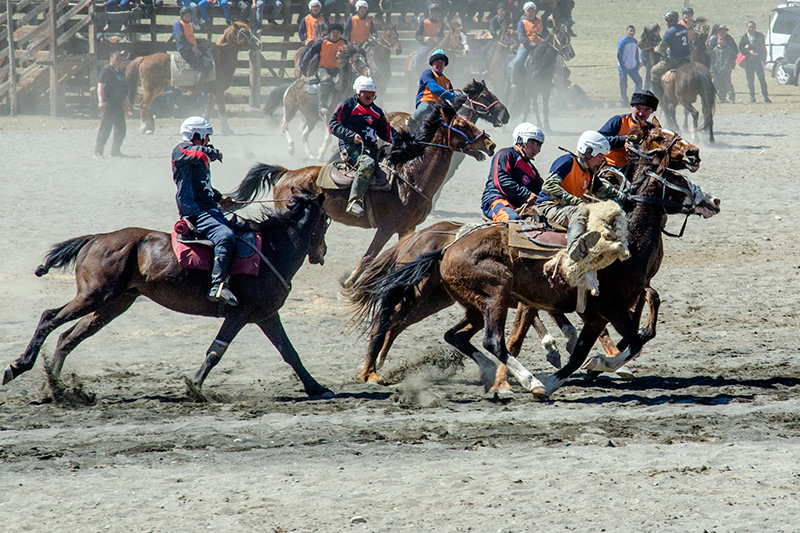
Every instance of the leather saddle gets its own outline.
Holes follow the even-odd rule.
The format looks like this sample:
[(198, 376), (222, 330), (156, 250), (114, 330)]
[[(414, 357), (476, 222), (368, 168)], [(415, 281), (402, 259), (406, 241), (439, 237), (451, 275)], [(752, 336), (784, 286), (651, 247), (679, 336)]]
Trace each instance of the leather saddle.
[(519, 221), (508, 221), (508, 245), (517, 249), (522, 257), (537, 259), (549, 259), (566, 247), (566, 232), (555, 229), (545, 224), (534, 221), (519, 220)]
[[(355, 170), (351, 169), (344, 163), (334, 163), (323, 166), (319, 174), (317, 185), (324, 189), (350, 189), (352, 183), (355, 178)], [(376, 168), (370, 183), (369, 190), (386, 191), (391, 189), (392, 183), (392, 171), (380, 164)]]

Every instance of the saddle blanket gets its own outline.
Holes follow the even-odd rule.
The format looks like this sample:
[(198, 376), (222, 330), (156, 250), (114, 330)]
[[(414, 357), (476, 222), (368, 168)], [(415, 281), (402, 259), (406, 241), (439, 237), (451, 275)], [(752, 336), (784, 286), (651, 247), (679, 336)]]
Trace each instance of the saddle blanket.
[(508, 245), (519, 250), (520, 256), (533, 259), (549, 259), (566, 247), (566, 233), (551, 230), (541, 225), (524, 221), (508, 221)]
[[(170, 65), (171, 81), (170, 85), (174, 87), (194, 87), (197, 79), (197, 71), (190, 66), (178, 53), (170, 53)], [(212, 67), (206, 78), (206, 82), (210, 82), (216, 79), (215, 67), (212, 63)], [(208, 56), (212, 53), (207, 49), (204, 53)]]
[[(213, 249), (213, 242), (204, 240), (184, 242), (178, 238), (182, 235), (177, 227), (183, 222), (179, 220), (171, 235), (172, 248), (182, 269), (192, 269), (208, 271), (212, 271)], [(235, 250), (230, 272), (231, 275), (245, 275), (258, 276), (260, 263), (260, 257), (253, 248), (240, 241), (241, 239), (260, 249), (262, 240), (260, 234), (254, 233), (247, 233), (242, 235), (237, 235)]]
[[(343, 163), (336, 163), (323, 166), (318, 174), (317, 185), (323, 189), (350, 189), (352, 183), (355, 177), (355, 171), (347, 168)], [(390, 190), (392, 185), (391, 179), (382, 166), (378, 165), (370, 182), (369, 190), (386, 191)]]

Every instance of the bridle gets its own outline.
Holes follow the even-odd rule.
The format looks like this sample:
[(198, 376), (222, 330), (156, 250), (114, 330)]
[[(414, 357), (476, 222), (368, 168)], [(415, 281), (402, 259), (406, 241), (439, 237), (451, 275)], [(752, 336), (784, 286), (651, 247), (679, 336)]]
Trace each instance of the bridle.
[(261, 48), (262, 42), (253, 34), (252, 30), (245, 31), (245, 29), (241, 27), (235, 27), (236, 35), (243, 37), (247, 40), (248, 47), (254, 40), (258, 43), (258, 47)]
[[(421, 141), (416, 141), (422, 144), (428, 146), (443, 148), (458, 152), (465, 153), (470, 149), (471, 145), (486, 136), (485, 130), (483, 130), (474, 138), (470, 139), (468, 135), (459, 129), (452, 125), (457, 117), (457, 114), (449, 124), (444, 122), (441, 123), (448, 130), (447, 139), (447, 145), (440, 144)], [(463, 148), (454, 149), (451, 144), (453, 131), (454, 132), (460, 135), (465, 139), (466, 144)]]
[[(494, 102), (488, 105), (476, 100), (486, 94), (487, 90), (485, 87), (474, 100), (468, 95), (466, 95), (466, 102), (462, 105), (462, 109), (465, 107), (470, 110), (478, 116), (485, 119), (488, 117), (492, 117), (490, 110), (496, 105), (500, 103), (499, 99), (495, 98)], [(475, 106), (480, 107), (477, 110)]]
[(395, 39), (394, 41), (390, 41), (386, 38), (386, 34), (389, 33), (389, 30), (384, 30), (377, 39), (372, 39), (373, 43), (382, 47), (390, 51), (394, 51), (395, 44), (399, 44), (399, 38)]

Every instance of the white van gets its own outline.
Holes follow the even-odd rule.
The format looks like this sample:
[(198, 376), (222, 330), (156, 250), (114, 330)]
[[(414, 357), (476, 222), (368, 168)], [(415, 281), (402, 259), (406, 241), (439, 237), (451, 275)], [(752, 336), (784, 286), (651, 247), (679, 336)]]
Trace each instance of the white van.
[(783, 70), (785, 44), (794, 29), (800, 22), (800, 1), (787, 1), (773, 9), (768, 31), (766, 37), (767, 59), (767, 68), (771, 70), (772, 74), (780, 85), (789, 83), (791, 76)]

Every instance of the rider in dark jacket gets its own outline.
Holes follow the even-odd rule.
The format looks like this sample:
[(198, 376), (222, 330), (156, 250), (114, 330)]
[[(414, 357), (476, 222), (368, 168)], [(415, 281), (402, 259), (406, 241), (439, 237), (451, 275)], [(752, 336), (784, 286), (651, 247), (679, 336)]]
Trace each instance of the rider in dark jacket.
[(173, 149), (172, 156), (173, 179), (177, 187), (176, 200), (180, 217), (190, 222), (198, 233), (214, 242), (214, 257), (211, 288), (207, 296), (209, 300), (222, 302), (232, 306), (238, 305), (238, 301), (228, 287), (229, 273), (235, 245), (235, 234), (220, 209), (228, 207), (233, 203), (230, 197), (224, 196), (211, 185), (209, 164), (213, 161), (222, 161), (222, 153), (209, 144), (210, 136), (213, 132), (211, 124), (202, 117), (196, 116), (185, 120), (181, 127), (182, 142)]

